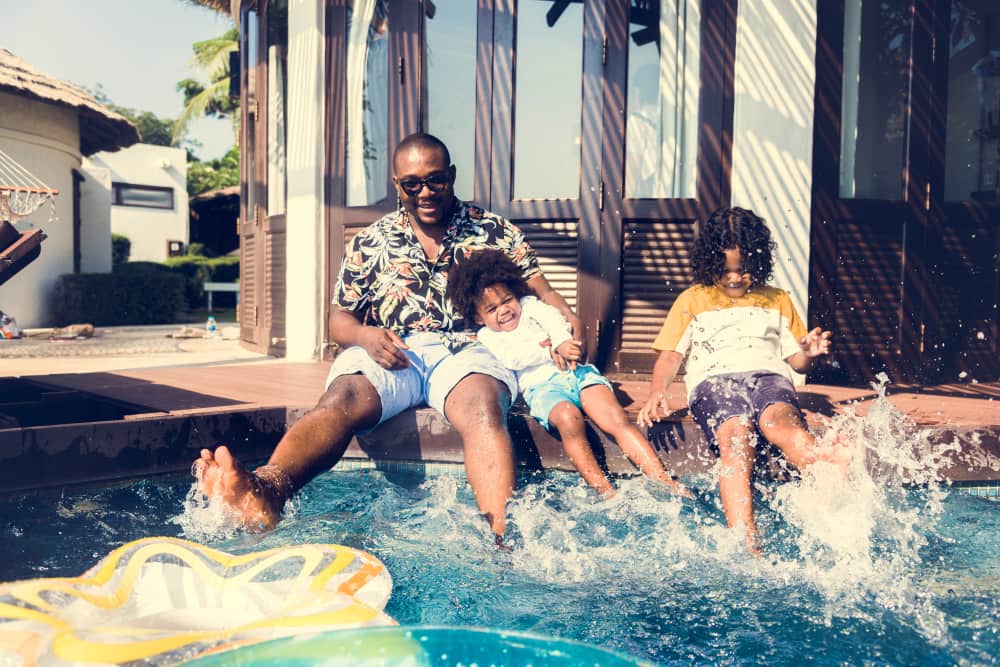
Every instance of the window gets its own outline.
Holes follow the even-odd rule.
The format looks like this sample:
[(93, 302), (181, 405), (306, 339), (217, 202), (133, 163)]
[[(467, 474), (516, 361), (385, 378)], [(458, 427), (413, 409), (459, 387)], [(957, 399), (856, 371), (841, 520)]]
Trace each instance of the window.
[(162, 209), (174, 209), (174, 188), (166, 187), (141, 185), (115, 182), (112, 186), (112, 205)]

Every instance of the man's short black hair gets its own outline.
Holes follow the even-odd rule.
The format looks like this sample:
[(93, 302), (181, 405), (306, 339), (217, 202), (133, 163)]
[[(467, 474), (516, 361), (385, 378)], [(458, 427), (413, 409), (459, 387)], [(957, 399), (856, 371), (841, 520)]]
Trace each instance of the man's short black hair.
[(466, 326), (471, 328), (476, 321), (477, 304), (486, 289), (499, 284), (505, 286), (513, 295), (519, 299), (532, 294), (521, 268), (502, 251), (493, 249), (484, 249), (472, 253), (449, 270), (446, 295), (455, 309), (465, 320)]
[(739, 248), (743, 263), (743, 271), (750, 274), (755, 284), (764, 285), (773, 275), (773, 251), (776, 245), (764, 220), (750, 210), (737, 207), (724, 207), (715, 211), (701, 226), (693, 246), (690, 263), (696, 283), (709, 286), (714, 285), (725, 273), (725, 250)]
[(446, 165), (451, 166), (450, 152), (444, 142), (435, 136), (428, 133), (418, 132), (409, 135), (400, 141), (393, 153), (393, 168), (399, 155), (412, 148), (421, 148), (441, 151)]

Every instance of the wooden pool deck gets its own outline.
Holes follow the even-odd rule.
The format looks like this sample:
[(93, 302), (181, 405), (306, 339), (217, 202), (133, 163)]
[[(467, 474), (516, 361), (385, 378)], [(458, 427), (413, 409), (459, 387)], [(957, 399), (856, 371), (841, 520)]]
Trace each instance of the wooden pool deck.
[[(31, 425), (10, 418), (0, 422), (0, 491), (5, 491), (186, 469), (200, 448), (227, 443), (245, 460), (265, 458), (287, 427), (317, 402), (330, 362), (295, 363), (271, 359), (261, 362), (25, 376), (35, 391), (33, 405), (15, 414), (34, 415)], [(938, 438), (956, 438), (981, 450), (967, 462), (957, 463), (948, 474), (954, 481), (1000, 483), (1000, 382), (912, 387), (889, 386), (888, 400), (918, 427), (932, 429)], [(429, 409), (405, 412), (370, 435), (353, 442), (346, 455), (350, 459), (461, 462), (461, 444), (443, 419)], [(702, 435), (683, 409), (675, 420), (661, 424), (649, 434), (667, 463), (678, 475), (703, 470), (707, 459)], [(570, 465), (557, 441), (517, 409), (510, 419), (519, 465), (525, 468), (566, 468)], [(798, 391), (807, 416), (815, 424), (845, 408), (863, 415), (878, 397), (874, 390), (808, 384)], [(634, 415), (645, 399), (646, 383), (640, 376), (611, 377), (625, 409)], [(611, 472), (631, 473), (634, 469), (602, 435), (595, 433), (595, 448)], [(60, 414), (69, 414), (85, 398), (91, 406), (97, 400), (112, 417), (60, 424)], [(684, 395), (680, 384), (674, 394)], [(672, 407), (685, 408), (682, 401)]]

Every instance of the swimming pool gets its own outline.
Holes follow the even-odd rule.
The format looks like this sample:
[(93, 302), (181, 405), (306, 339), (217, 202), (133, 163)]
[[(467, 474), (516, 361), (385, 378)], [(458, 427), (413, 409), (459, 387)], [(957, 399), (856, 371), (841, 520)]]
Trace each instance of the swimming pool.
[[(0, 580), (80, 574), (114, 546), (148, 535), (183, 535), (231, 552), (304, 542), (340, 543), (375, 554), (391, 571), (395, 587), (385, 611), (403, 625), (479, 626), (576, 640), (663, 664), (879, 664), (910, 665), (993, 664), (1000, 653), (1000, 582), (996, 556), (1000, 548), (1000, 504), (996, 499), (960, 494), (936, 480), (946, 447), (933, 446), (919, 433), (899, 431), (897, 414), (875, 412), (839, 427), (862, 444), (847, 489), (834, 489), (817, 479), (783, 484), (764, 480), (757, 485), (759, 527), (767, 540), (763, 559), (751, 559), (740, 548), (741, 538), (725, 529), (712, 477), (684, 480), (699, 493), (694, 500), (678, 500), (641, 479), (621, 480), (619, 495), (604, 501), (580, 485), (575, 475), (548, 471), (521, 478), (510, 512), (510, 553), (495, 549), (459, 466), (384, 465), (382, 470), (349, 465), (322, 475), (302, 491), (292, 517), (266, 536), (231, 535), (202, 510), (179, 514), (192, 483), (188, 476), (176, 476), (7, 496), (0, 510), (3, 555)], [(869, 457), (878, 449), (879, 464)]]

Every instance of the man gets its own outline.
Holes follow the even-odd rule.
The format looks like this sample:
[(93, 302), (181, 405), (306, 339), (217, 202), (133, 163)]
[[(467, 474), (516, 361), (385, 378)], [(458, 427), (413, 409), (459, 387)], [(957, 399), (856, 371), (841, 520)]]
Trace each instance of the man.
[[(270, 529), (278, 522), (284, 502), (314, 477), (339, 461), (354, 434), (367, 431), (411, 406), (427, 404), (443, 413), (462, 438), (466, 471), (480, 509), (498, 538), (504, 534), (506, 505), (514, 488), (513, 453), (505, 415), (517, 391), (516, 378), (463, 330), (475, 325), (461, 320), (445, 297), (448, 269), (477, 249), (502, 249), (522, 269), (530, 287), (541, 300), (559, 309), (571, 322), (575, 338), (581, 337), (580, 321), (542, 275), (535, 254), (518, 229), (500, 217), (456, 200), (453, 189), (456, 171), (446, 146), (433, 135), (418, 133), (406, 137), (393, 152), (394, 183), (402, 206), (355, 235), (345, 255), (335, 290), (331, 318), (331, 336), (343, 349), (331, 368), (326, 388), (316, 407), (296, 423), (279, 442), (268, 463), (251, 473), (236, 463), (226, 447), (203, 451), (194, 468), (206, 494), (219, 496), (241, 515), (248, 528)], [(581, 359), (564, 359), (552, 353), (560, 367)]]

